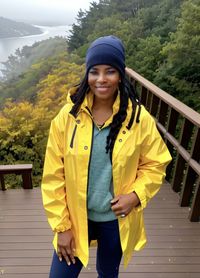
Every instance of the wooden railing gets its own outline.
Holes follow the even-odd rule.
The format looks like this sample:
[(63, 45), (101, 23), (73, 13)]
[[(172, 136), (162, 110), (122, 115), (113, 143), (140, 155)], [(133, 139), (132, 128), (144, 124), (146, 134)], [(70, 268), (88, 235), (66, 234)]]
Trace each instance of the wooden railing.
[(189, 206), (190, 210), (189, 217), (190, 221), (200, 221), (200, 114), (190, 108), (138, 74), (127, 67), (126, 71), (129, 78), (132, 83), (141, 97), (141, 101), (150, 113), (154, 116), (157, 121), (157, 126), (163, 137), (169, 149), (173, 159), (167, 169), (167, 174), (166, 179), (171, 185), (173, 190), (180, 193), (180, 206)]
[(22, 184), (24, 189), (31, 189), (33, 188), (32, 181), (31, 172), (32, 174), (32, 164), (17, 164), (13, 165), (0, 165), (0, 187), (4, 192), (6, 189), (4, 179), (4, 175), (12, 174), (21, 175), (22, 175), (22, 179), (23, 183)]

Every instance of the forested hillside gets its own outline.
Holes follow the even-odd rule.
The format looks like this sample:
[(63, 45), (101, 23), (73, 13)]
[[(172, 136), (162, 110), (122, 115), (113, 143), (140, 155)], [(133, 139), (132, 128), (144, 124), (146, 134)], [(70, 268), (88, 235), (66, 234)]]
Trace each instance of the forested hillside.
[(77, 23), (73, 25), (72, 31), (69, 40), (69, 50), (74, 51), (83, 58), (90, 42), (97, 37), (110, 34), (118, 36), (123, 40), (126, 50), (126, 64), (145, 77), (196, 110), (200, 111), (200, 16), (200, 0), (128, 0), (124, 1), (118, 0), (100, 0), (98, 5), (93, 1), (89, 12), (80, 11), (77, 17)]
[[(65, 104), (67, 92), (71, 86), (79, 83), (80, 78), (83, 74), (84, 66), (78, 65), (73, 62), (75, 55), (69, 55), (66, 51), (66, 43), (65, 39), (59, 38), (46, 40), (37, 46), (43, 45), (44, 55), (42, 59), (35, 56), (34, 63), (19, 76), (5, 82), (2, 82), (0, 86), (1, 105), (0, 118), (0, 160), (1, 164), (23, 163), (33, 163), (33, 182), (34, 186), (39, 186), (40, 182), (48, 133), (51, 120), (57, 113), (61, 107)], [(6, 182), (11, 187), (19, 186), (19, 181), (20, 177), (11, 177), (6, 176)], [(34, 45), (31, 52), (31, 46), (28, 50), (30, 57), (34, 57), (35, 47)], [(49, 53), (48, 58), (46, 51), (51, 45), (55, 45), (53, 51)]]
[(1, 106), (2, 106), (6, 98), (11, 98), (15, 101), (19, 101), (23, 99), (34, 102), (35, 96), (37, 92), (37, 88), (39, 83), (43, 78), (47, 77), (50, 72), (56, 68), (59, 68), (61, 58), (69, 62), (75, 59), (73, 55), (67, 55), (67, 48), (66, 39), (57, 37), (53, 39), (52, 38), (36, 43), (31, 46), (26, 46), (22, 48), (22, 50), (17, 49), (14, 55), (10, 55), (8, 60), (2, 64), (6, 67), (2, 71), (4, 76), (3, 80), (0, 84), (0, 102)]
[[(99, 3), (92, 2), (89, 11), (80, 10), (77, 16), (77, 23), (72, 26), (72, 30), (67, 42), (62, 38), (49, 39), (18, 51), (5, 63), (4, 78), (0, 84), (0, 103), (1, 107), (0, 118), (0, 161), (4, 164), (9, 163), (34, 162), (34, 184), (39, 186), (41, 175), (45, 148), (50, 121), (65, 103), (68, 88), (79, 82), (84, 73), (84, 58), (86, 50), (91, 41), (100, 36), (111, 34), (118, 36), (123, 40), (126, 50), (126, 64), (142, 75), (191, 107), (200, 112), (200, 92), (199, 88), (200, 72), (200, 0), (100, 0)], [(14, 181), (9, 180), (9, 184), (15, 185)]]
[(17, 37), (30, 35), (39, 34), (43, 32), (37, 27), (33, 26), (29, 24), (26, 24), (22, 22), (17, 22), (6, 18), (0, 17), (0, 38), (4, 38)]

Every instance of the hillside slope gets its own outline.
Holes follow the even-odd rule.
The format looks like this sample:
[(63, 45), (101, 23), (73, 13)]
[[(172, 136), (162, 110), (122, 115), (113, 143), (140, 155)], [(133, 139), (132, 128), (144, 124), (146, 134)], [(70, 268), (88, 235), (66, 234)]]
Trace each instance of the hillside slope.
[(42, 33), (42, 31), (38, 28), (28, 24), (22, 22), (18, 22), (2, 17), (0, 17), (0, 38), (17, 37), (25, 36), (29, 35), (33, 35)]

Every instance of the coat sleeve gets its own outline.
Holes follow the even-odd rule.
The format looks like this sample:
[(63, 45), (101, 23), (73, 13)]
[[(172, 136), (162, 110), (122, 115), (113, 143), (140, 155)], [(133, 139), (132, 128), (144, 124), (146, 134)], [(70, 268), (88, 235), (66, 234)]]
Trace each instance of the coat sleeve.
[(54, 232), (62, 232), (71, 228), (71, 223), (69, 217), (69, 212), (67, 208), (66, 193), (63, 156), (64, 154), (64, 133), (61, 129), (64, 125), (61, 118), (60, 113), (52, 122), (51, 124), (47, 146), (43, 173), (42, 184), (42, 196), (44, 208), (46, 212), (49, 224)]
[(154, 118), (146, 111), (145, 115), (141, 121), (141, 128), (142, 144), (140, 150), (140, 156), (139, 163), (137, 171), (136, 179), (133, 185), (134, 191), (138, 196), (140, 200), (141, 205), (135, 208), (139, 210), (145, 208), (148, 202), (159, 190), (162, 184), (166, 174), (166, 168), (168, 164), (171, 160), (171, 156), (159, 132), (158, 132)]

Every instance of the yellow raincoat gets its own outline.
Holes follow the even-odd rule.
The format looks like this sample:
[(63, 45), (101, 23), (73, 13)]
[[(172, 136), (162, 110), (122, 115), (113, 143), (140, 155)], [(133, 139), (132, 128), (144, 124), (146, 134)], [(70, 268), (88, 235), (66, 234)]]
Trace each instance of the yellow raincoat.
[[(43, 204), (47, 214), (49, 224), (55, 233), (54, 242), (54, 247), (57, 251), (57, 232), (61, 232), (71, 228), (75, 238), (76, 250), (76, 254), (82, 262), (85, 267), (88, 263), (89, 255), (88, 236), (87, 213), (87, 191), (90, 156), (92, 141), (93, 124), (90, 112), (93, 100), (93, 96), (91, 92), (86, 96), (76, 119), (69, 113), (73, 104), (69, 98), (67, 103), (52, 122), (50, 130), (46, 153), (42, 185)], [(130, 212), (128, 216), (118, 219), (119, 223), (120, 236), (124, 259), (124, 265), (127, 266), (134, 250), (139, 250), (145, 246), (146, 238), (143, 217), (143, 210), (146, 206), (148, 202), (159, 190), (165, 176), (166, 167), (171, 159), (170, 155), (158, 131), (154, 120), (142, 105), (139, 123), (134, 122), (130, 130), (126, 128), (130, 118), (133, 105), (129, 102), (127, 117), (117, 137), (114, 147), (112, 161), (114, 195), (125, 194), (135, 191), (139, 198), (141, 205)], [(113, 106), (113, 115), (118, 111), (119, 105), (119, 95), (118, 95)], [(105, 123), (108, 124), (112, 121), (112, 117)]]

